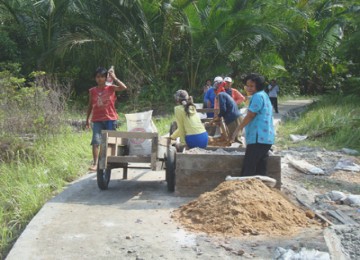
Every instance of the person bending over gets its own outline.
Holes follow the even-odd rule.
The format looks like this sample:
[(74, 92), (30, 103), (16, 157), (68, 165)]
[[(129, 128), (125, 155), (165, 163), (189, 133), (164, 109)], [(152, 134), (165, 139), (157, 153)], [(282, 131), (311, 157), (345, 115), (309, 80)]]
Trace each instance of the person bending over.
[[(219, 114), (214, 118), (214, 122), (219, 122), (221, 117), (223, 118), (228, 128), (230, 136), (231, 137), (241, 122), (241, 114), (239, 110), (237, 105), (231, 96), (225, 92), (224, 83), (225, 82), (220, 82), (216, 84), (215, 85), (215, 92), (217, 96), (216, 97), (219, 109)], [(241, 143), (241, 135), (237, 134), (239, 135), (234, 140)]]
[(175, 117), (178, 129), (170, 136), (172, 140), (180, 137), (181, 142), (186, 144), (189, 149), (197, 147), (202, 148), (206, 148), (208, 144), (208, 135), (203, 124), (202, 123), (200, 118), (197, 113), (196, 108), (188, 94), (186, 90), (178, 90), (175, 94), (175, 100), (177, 105), (174, 109)]

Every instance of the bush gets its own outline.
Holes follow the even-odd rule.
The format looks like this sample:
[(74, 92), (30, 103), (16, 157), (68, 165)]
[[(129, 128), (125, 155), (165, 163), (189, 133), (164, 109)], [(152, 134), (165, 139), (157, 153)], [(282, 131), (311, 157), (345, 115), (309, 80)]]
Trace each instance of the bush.
[(70, 85), (60, 83), (55, 79), (45, 75), (45, 73), (41, 72), (32, 73), (33, 81), (25, 85), (26, 79), (14, 77), (8, 70), (0, 72), (0, 123), (0, 133), (2, 137), (9, 133), (21, 136), (31, 133), (34, 134), (53, 133), (58, 132), (63, 121), (62, 117), (66, 108), (66, 103), (70, 93)]

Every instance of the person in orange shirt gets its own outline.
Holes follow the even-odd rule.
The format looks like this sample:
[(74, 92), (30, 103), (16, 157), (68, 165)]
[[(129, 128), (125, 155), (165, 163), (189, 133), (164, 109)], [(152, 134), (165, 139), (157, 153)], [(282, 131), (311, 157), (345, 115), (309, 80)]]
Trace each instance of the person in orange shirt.
[(225, 77), (224, 79), (225, 85), (225, 89), (226, 93), (227, 93), (233, 98), (237, 105), (238, 105), (244, 102), (245, 101), (245, 97), (236, 89), (231, 87), (233, 83), (232, 79), (229, 77)]

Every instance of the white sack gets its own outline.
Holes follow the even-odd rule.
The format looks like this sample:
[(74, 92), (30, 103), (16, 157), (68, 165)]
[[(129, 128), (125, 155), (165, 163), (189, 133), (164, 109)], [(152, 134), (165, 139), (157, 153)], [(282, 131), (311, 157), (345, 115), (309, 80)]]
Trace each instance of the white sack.
[[(128, 132), (152, 132), (156, 131), (152, 124), (152, 110), (144, 112), (129, 114), (125, 114), (127, 122), (127, 128)], [(129, 138), (129, 155), (151, 155), (151, 139), (147, 139)]]

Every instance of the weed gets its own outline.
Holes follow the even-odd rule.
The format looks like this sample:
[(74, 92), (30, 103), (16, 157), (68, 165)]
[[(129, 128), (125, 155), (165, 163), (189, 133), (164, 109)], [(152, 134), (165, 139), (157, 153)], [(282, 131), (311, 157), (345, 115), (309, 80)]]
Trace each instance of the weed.
[[(323, 96), (313, 105), (308, 108), (298, 120), (287, 121), (279, 127), (278, 145), (283, 146), (295, 146), (299, 145), (320, 146), (331, 149), (336, 149), (346, 147), (360, 150), (360, 109), (358, 105), (360, 99), (356, 96)], [(289, 134), (309, 135), (309, 139), (298, 144), (292, 144), (289, 139)]]

